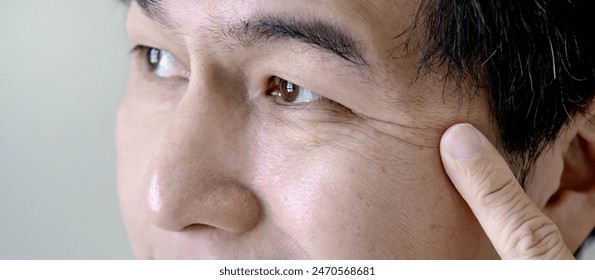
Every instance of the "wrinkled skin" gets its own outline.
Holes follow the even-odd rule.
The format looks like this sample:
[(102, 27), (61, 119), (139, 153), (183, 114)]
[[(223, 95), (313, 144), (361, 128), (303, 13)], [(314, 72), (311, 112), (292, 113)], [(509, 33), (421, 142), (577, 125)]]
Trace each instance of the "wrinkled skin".
[[(147, 69), (146, 55), (135, 53), (126, 90), (117, 118), (118, 185), (123, 215), (135, 256), (139, 258), (176, 258), (353, 259), (486, 259), (498, 257), (473, 215), (446, 176), (440, 160), (439, 143), (442, 134), (453, 123), (470, 122), (495, 143), (497, 134), (489, 118), (485, 100), (480, 96), (473, 99), (461, 98), (453, 86), (439, 78), (442, 73), (432, 73), (415, 80), (417, 54), (406, 55), (400, 46), (405, 38), (393, 38), (409, 26), (418, 4), (412, 1), (205, 1), (164, 1), (162, 18), (153, 20), (133, 1), (126, 24), (132, 47), (144, 45), (169, 51), (177, 58), (180, 77), (157, 77)], [(277, 14), (331, 21), (354, 37), (369, 65), (365, 67), (355, 66), (335, 55), (294, 39), (242, 44), (220, 32), (234, 23), (261, 14)], [(282, 104), (266, 90), (271, 76), (281, 77), (336, 102), (316, 101), (301, 104)], [(562, 167), (545, 154), (535, 170), (540, 187), (526, 186), (528, 194), (542, 208), (557, 187)]]

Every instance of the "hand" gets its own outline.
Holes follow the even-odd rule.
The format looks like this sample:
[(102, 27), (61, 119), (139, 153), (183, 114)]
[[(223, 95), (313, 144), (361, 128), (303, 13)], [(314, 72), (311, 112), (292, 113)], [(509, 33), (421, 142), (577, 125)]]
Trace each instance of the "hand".
[(440, 145), (440, 151), (444, 167), (451, 180), (471, 209), (502, 259), (575, 259), (563, 241), (562, 236), (556, 225), (544, 214), (534, 204), (525, 193), (505, 161), (487, 138), (472, 126), (468, 124), (458, 124), (449, 128), (442, 137)]

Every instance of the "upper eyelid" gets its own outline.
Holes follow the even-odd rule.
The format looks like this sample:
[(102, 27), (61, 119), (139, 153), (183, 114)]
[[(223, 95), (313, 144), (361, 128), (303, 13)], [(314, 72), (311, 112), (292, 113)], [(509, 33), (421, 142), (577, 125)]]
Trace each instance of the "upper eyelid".
[(138, 52), (143, 51), (149, 48), (150, 47), (148, 47), (144, 45), (136, 45), (130, 49), (128, 53), (130, 54), (128, 55), (132, 55)]

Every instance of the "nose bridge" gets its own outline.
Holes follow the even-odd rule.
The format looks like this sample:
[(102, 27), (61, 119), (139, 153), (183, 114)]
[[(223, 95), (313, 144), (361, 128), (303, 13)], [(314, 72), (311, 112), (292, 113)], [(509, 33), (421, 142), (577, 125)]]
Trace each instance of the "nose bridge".
[(149, 217), (156, 226), (172, 231), (180, 231), (191, 225), (206, 225), (233, 232), (242, 232), (251, 229), (258, 222), (260, 207), (258, 200), (251, 190), (240, 182), (238, 175), (238, 159), (242, 157), (242, 128), (245, 117), (240, 110), (234, 110), (238, 105), (233, 96), (219, 81), (215, 74), (207, 71), (199, 71), (203, 74), (191, 77), (187, 91), (177, 106), (169, 124), (145, 174), (143, 197)]

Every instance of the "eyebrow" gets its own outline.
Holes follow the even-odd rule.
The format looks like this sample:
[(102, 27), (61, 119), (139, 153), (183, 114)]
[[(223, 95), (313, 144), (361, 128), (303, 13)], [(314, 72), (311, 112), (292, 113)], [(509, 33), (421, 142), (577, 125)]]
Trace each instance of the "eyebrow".
[[(357, 41), (351, 36), (337, 25), (314, 18), (302, 18), (266, 15), (253, 17), (247, 20), (243, 20), (238, 23), (227, 25), (221, 34), (222, 36), (230, 37), (244, 45), (250, 46), (255, 44), (273, 40), (291, 39), (308, 44), (324, 51), (335, 55), (357, 66), (369, 66)], [(139, 5), (151, 18), (160, 22), (166, 22), (164, 15), (165, 11), (160, 0), (136, 0)]]

